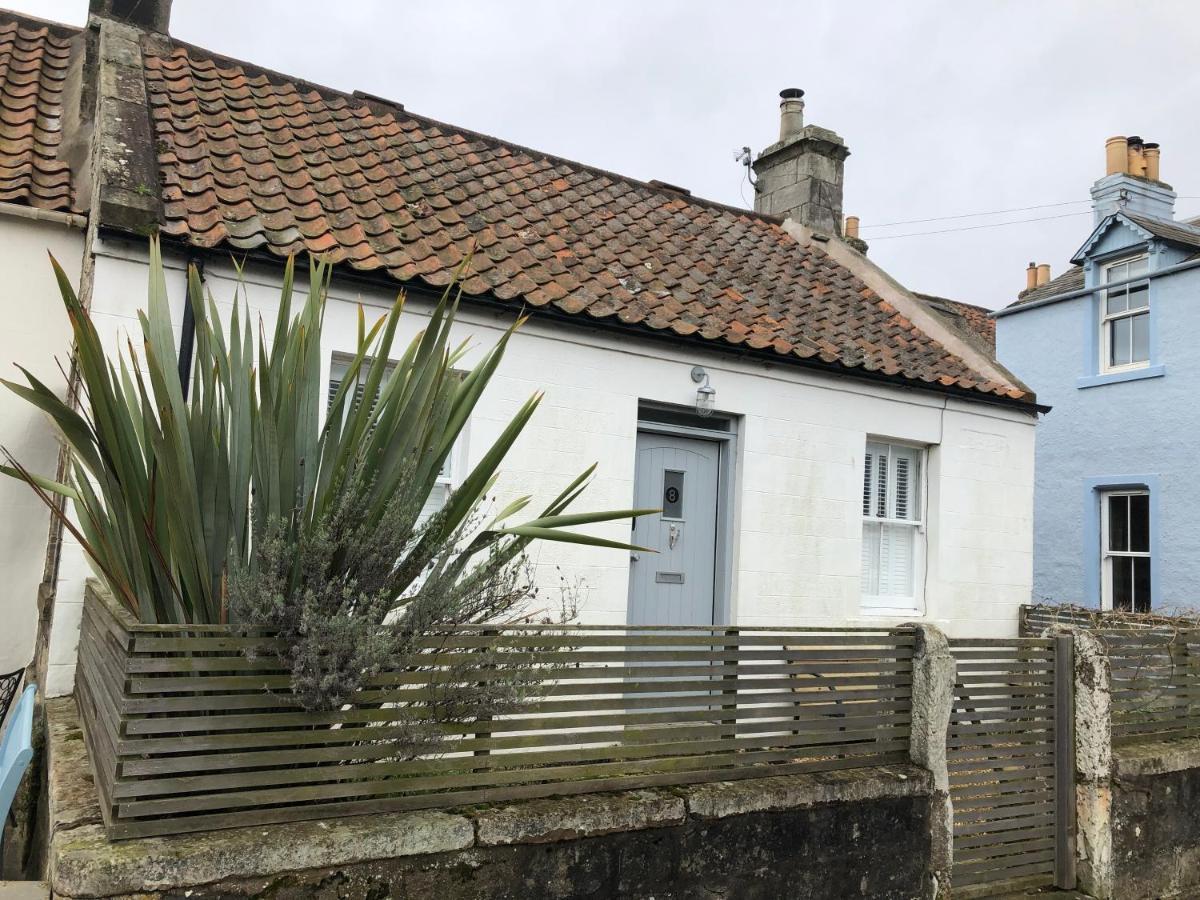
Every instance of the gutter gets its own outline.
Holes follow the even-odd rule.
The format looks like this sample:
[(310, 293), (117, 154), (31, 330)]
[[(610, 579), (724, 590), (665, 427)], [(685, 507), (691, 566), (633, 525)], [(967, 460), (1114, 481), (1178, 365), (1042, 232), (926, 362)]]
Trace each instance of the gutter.
[(1095, 287), (1078, 289), (988, 313), (991, 318), (998, 318), (1023, 312), (1032, 309), (1067, 300), (1090, 295), (1102, 290), (1117, 288), (1136, 283), (1140, 283), (1200, 267), (1200, 257), (1191, 259), (1134, 277), (1106, 283)]
[[(1052, 407), (1037, 403), (950, 385), (921, 382), (901, 376), (863, 369), (851, 369), (841, 365), (792, 355), (767, 357), (760, 351), (736, 345), (722, 345), (699, 336), (648, 331), (635, 333), (626, 325), (564, 312), (552, 306), (533, 307), (482, 295), (464, 295), (475, 307), (510, 314), (519, 313), (534, 314), (543, 321), (554, 321), (570, 327), (614, 334), (625, 339), (637, 337), (653, 342), (665, 343), (677, 348), (683, 346), (766, 365), (788, 365), (833, 376), (877, 385), (884, 383), (892, 387), (983, 403), (1029, 414), (1048, 413)], [(283, 262), (283, 258), (263, 248), (241, 249), (227, 247), (205, 248), (191, 244), (181, 238), (160, 234), (161, 246), (181, 252), (190, 262), (207, 255), (225, 261), (232, 259), (252, 260), (277, 269)], [(337, 266), (338, 280), (391, 291), (403, 289), (413, 294), (437, 299), (437, 290), (419, 281), (405, 283), (386, 275), (375, 275)], [(142, 237), (117, 227), (100, 225), (100, 235), (127, 242)]]
[(85, 229), (87, 225), (87, 217), (80, 214), (51, 210), (45, 210), (30, 206), (7, 202), (0, 202), (0, 216), (8, 216), (65, 225), (72, 228)]

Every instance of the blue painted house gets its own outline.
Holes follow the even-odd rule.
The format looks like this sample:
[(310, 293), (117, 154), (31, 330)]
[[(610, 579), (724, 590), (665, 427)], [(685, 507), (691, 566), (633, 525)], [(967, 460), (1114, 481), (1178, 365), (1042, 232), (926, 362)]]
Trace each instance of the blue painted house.
[(1200, 505), (1200, 346), (1200, 224), (1174, 220), (1175, 192), (1159, 178), (1159, 147), (1121, 136), (1107, 141), (1107, 174), (1093, 185), (1094, 224), (1063, 274), (1050, 280), (1048, 267), (1030, 265), (1027, 287), (1013, 304), (997, 313), (997, 358), (1036, 391), (1040, 401), (1052, 408), (1038, 427), (1036, 447), (1033, 601), (1073, 602), (1108, 609), (1155, 611), (1200, 606), (1200, 528), (1195, 517)]

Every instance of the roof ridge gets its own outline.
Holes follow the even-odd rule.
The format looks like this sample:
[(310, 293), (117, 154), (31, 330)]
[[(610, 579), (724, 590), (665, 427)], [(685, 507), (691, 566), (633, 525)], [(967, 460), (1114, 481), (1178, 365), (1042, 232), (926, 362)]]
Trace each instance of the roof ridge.
[(784, 218), (727, 204), (690, 194), (686, 194), (607, 169), (554, 154), (408, 110), (404, 105), (373, 94), (366, 96), (345, 91), (242, 60), (168, 36), (168, 42), (172, 47), (197, 52), (212, 62), (223, 62), (266, 77), (312, 90), (326, 97), (343, 99), (350, 103), (369, 108), (373, 105), (388, 107), (394, 116), (428, 124), (493, 146), (527, 154), (534, 158), (560, 165), (567, 165), (589, 173), (622, 182), (655, 195), (681, 200), (688, 204), (721, 210), (780, 227)]
[(990, 308), (981, 305), (933, 294), (917, 291), (910, 291), (916, 296), (924, 300), (928, 301), (950, 303), (959, 306), (972, 308), (986, 313), (991, 312)]
[(1136, 222), (1148, 222), (1182, 229), (1188, 231), (1192, 231), (1200, 235), (1200, 223), (1195, 221), (1161, 218), (1143, 213), (1121, 210), (1118, 214), (1124, 215), (1132, 219)]

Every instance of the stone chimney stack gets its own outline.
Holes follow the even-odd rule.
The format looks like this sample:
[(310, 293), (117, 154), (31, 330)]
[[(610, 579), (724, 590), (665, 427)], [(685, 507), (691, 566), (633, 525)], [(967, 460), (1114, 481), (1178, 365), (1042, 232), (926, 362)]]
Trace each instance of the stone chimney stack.
[(1105, 143), (1106, 175), (1094, 183), (1090, 193), (1093, 199), (1094, 221), (1097, 225), (1112, 213), (1122, 210), (1168, 221), (1173, 220), (1176, 195), (1171, 186), (1160, 180), (1160, 147), (1158, 143), (1145, 142), (1138, 136), (1113, 136)]
[(109, 19), (135, 27), (141, 30), (164, 35), (169, 32), (169, 28), (172, 0), (89, 0), (89, 19), (96, 17)]
[(832, 131), (816, 126), (803, 124), (804, 92), (794, 87), (780, 92), (780, 140), (766, 148), (752, 164), (757, 177), (755, 207), (757, 212), (788, 218), (826, 235), (841, 236), (843, 220), (843, 165), (849, 152), (842, 138)]

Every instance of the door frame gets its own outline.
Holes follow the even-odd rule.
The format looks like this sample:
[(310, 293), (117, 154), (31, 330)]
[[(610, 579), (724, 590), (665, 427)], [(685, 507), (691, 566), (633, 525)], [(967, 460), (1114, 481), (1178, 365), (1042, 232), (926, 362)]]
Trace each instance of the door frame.
[[(734, 539), (738, 435), (738, 416), (717, 414), (713, 418), (727, 425), (726, 430), (680, 423), (690, 418), (699, 423), (705, 421), (686, 408), (651, 403), (639, 403), (636, 434), (647, 433), (690, 438), (715, 442), (719, 449), (714, 566), (714, 590), (713, 621), (714, 625), (728, 625), (734, 623), (733, 590)], [(671, 420), (661, 422), (655, 418), (656, 413)]]

